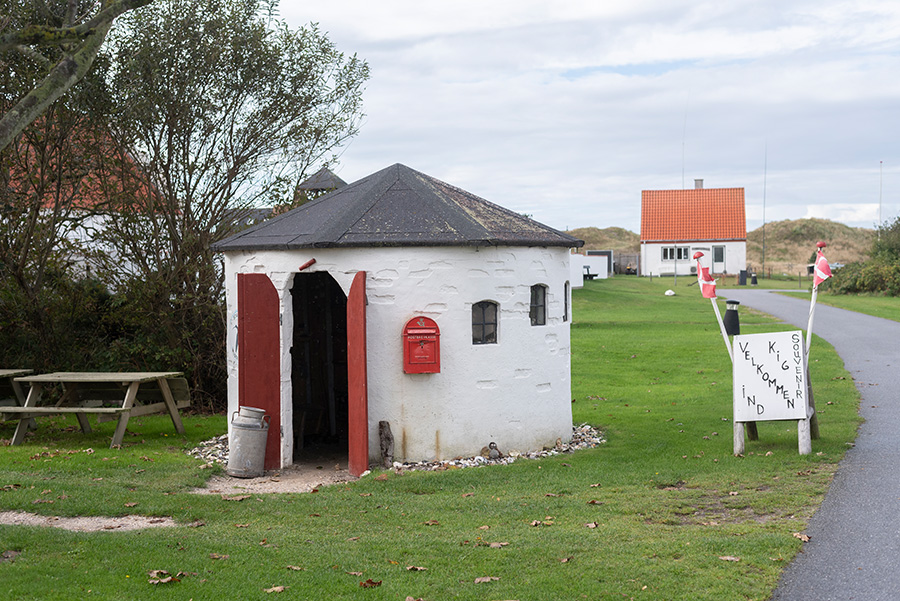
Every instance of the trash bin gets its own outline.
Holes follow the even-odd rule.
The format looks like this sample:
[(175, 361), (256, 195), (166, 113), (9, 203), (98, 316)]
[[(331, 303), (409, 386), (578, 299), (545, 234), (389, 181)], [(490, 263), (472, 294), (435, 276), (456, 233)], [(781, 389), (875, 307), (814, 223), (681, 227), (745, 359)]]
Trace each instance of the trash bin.
[(757, 279), (757, 275), (756, 273), (752, 273), (751, 276), (751, 285), (755, 285), (754, 286), (758, 284)]
[(747, 284), (747, 270), (740, 270), (739, 275), (739, 285), (742, 286), (746, 286)]
[(245, 478), (258, 477), (264, 475), (264, 464), (266, 443), (269, 425), (264, 409), (243, 406), (238, 411), (232, 414), (231, 433), (229, 440), (229, 456), (226, 472), (230, 476)]

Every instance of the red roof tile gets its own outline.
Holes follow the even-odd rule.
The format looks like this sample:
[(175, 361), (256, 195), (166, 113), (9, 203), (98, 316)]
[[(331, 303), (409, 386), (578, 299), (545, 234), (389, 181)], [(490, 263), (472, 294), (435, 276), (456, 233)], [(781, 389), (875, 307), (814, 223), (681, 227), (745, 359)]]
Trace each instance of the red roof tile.
[(641, 217), (641, 237), (641, 242), (692, 240), (746, 240), (746, 224), (743, 188), (710, 188), (706, 189), (667, 190), (642, 190)]

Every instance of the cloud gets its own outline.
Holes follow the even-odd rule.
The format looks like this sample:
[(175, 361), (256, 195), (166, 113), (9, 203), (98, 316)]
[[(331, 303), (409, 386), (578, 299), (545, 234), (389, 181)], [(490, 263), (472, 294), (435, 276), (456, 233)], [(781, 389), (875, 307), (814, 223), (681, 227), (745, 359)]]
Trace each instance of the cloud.
[(749, 228), (761, 226), (766, 195), (766, 221), (816, 216), (871, 228), (880, 190), (885, 220), (900, 212), (900, 155), (893, 126), (900, 101), (900, 5), (890, 2), (737, 0), (730, 2), (639, 0), (627, 3), (520, 1), (443, 3), (395, 0), (374, 3), (357, 0), (310, 6), (282, 5), (281, 12), (294, 25), (316, 20), (343, 52), (356, 53), (371, 64), (371, 79), (364, 96), (366, 117), (359, 135), (344, 152), (338, 173), (349, 182), (398, 161), (558, 228), (585, 226), (619, 226), (639, 231), (640, 190), (691, 187), (694, 177), (705, 178), (707, 187), (746, 187)]

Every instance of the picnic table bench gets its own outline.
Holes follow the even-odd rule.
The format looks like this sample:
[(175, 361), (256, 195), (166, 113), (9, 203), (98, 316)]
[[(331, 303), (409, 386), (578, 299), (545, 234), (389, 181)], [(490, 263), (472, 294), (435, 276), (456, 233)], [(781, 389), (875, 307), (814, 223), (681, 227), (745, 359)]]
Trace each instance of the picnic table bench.
[(598, 276), (599, 274), (595, 273), (591, 273), (590, 269), (590, 265), (585, 264), (583, 267), (584, 274), (583, 275), (584, 279), (592, 280)]
[[(21, 444), (33, 418), (48, 415), (74, 414), (82, 431), (86, 433), (91, 431), (87, 416), (91, 414), (97, 414), (99, 422), (119, 419), (110, 447), (121, 446), (129, 418), (156, 413), (168, 412), (178, 433), (185, 433), (178, 410), (190, 406), (190, 390), (181, 372), (58, 372), (54, 373), (15, 377), (12, 383), (29, 383), (30, 389), (24, 403), (20, 406), (2, 406), (0, 412), (4, 419), (19, 420), (11, 445)], [(63, 393), (55, 405), (45, 405), (41, 403), (44, 386), (59, 384), (63, 386)]]

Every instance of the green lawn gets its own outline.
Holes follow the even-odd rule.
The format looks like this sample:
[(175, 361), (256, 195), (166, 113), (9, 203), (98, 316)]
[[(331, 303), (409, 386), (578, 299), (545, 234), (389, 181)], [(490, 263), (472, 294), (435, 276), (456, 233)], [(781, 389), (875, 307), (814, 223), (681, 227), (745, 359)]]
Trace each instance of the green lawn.
[[(819, 292), (816, 302), (836, 307), (896, 321), (900, 321), (900, 298), (887, 296), (859, 295), (836, 295), (825, 292)], [(784, 294), (809, 300), (811, 294), (807, 292), (792, 292)]]
[[(186, 418), (186, 436), (176, 436), (163, 416), (132, 420), (124, 449), (107, 449), (112, 423), (87, 436), (73, 428), (74, 421), (42, 419), (40, 430), (21, 447), (0, 447), (0, 508), (54, 515), (123, 515), (129, 513), (174, 517), (182, 526), (130, 532), (75, 533), (53, 528), (0, 526), (0, 551), (18, 552), (13, 561), (0, 561), (0, 595), (6, 599), (263, 599), (273, 595), (293, 599), (513, 599), (528, 600), (589, 599), (707, 600), (767, 599), (785, 565), (800, 548), (799, 534), (822, 499), (837, 464), (856, 432), (858, 395), (838, 356), (820, 339), (813, 347), (811, 368), (822, 433), (810, 456), (798, 456), (795, 422), (760, 423), (760, 441), (748, 442), (745, 457), (732, 456), (730, 363), (710, 305), (689, 282), (620, 277), (590, 283), (574, 293), (572, 391), (575, 420), (599, 426), (609, 442), (597, 449), (510, 465), (439, 472), (374, 473), (353, 484), (326, 487), (313, 494), (254, 495), (239, 501), (187, 492), (211, 474), (180, 451), (224, 431), (224, 416)], [(742, 313), (742, 333), (764, 332), (782, 328), (758, 313)], [(151, 585), (151, 570), (166, 570), (179, 580)], [(13, 426), (1, 424), (0, 438), (11, 438)], [(284, 593), (265, 591), (283, 585)], [(662, 294), (674, 286), (676, 297)]]

